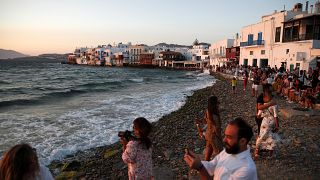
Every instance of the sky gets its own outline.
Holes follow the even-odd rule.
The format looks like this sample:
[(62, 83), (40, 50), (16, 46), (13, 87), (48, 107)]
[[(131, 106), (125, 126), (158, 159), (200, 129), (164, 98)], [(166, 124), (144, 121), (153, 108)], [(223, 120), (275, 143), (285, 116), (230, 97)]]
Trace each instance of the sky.
[[(201, 42), (211, 43), (228, 38), (234, 38), (236, 33), (241, 31), (241, 27), (256, 23), (260, 20), (261, 16), (273, 13), (275, 10), (292, 9), (293, 5), (299, 2), (303, 4), (305, 9), (305, 0), (208, 0), (98, 0), (0, 0), (0, 49), (6, 49), (15, 50), (28, 55), (37, 55), (45, 53), (70, 53), (77, 47), (94, 47), (98, 45), (118, 43), (121, 42), (125, 43), (130, 42), (134, 44), (141, 43), (151, 46), (161, 42), (178, 44), (191, 45), (196, 38)], [(315, 0), (309, 0), (309, 6), (315, 3)]]

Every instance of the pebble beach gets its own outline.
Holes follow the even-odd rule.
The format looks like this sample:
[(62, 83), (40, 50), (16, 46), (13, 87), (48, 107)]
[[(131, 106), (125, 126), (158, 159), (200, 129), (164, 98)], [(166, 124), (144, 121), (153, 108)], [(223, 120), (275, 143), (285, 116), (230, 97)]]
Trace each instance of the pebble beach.
[[(216, 95), (219, 99), (222, 124), (222, 129), (225, 129), (227, 122), (236, 117), (242, 117), (253, 127), (255, 135), (257, 134), (257, 128), (254, 118), (255, 114), (256, 98), (251, 96), (251, 84), (249, 83), (247, 89), (243, 91), (242, 81), (238, 81), (237, 93), (233, 95), (230, 80), (218, 74), (214, 74), (216, 81), (214, 85), (197, 91), (187, 98), (186, 103), (180, 109), (162, 117), (159, 121), (153, 123), (153, 132), (151, 136), (153, 143), (153, 162), (155, 179), (198, 179), (197, 173), (189, 169), (183, 158), (185, 148), (193, 149), (197, 154), (202, 154), (205, 146), (204, 140), (200, 139), (196, 130), (195, 119), (202, 119), (209, 95)], [(291, 111), (293, 109), (300, 110), (298, 103), (288, 103), (286, 99), (274, 96), (280, 109), (280, 127), (279, 134), (282, 140), (276, 157), (269, 159), (262, 155), (258, 160), (255, 160), (259, 179), (320, 179), (320, 127), (320, 115), (319, 110), (315, 110), (301, 109), (301, 112)], [(121, 157), (122, 151), (120, 143), (118, 142), (110, 145), (82, 151), (67, 157), (62, 161), (54, 161), (48, 166), (56, 179), (127, 179), (127, 166), (122, 161)], [(255, 136), (249, 144), (253, 148), (255, 145)]]

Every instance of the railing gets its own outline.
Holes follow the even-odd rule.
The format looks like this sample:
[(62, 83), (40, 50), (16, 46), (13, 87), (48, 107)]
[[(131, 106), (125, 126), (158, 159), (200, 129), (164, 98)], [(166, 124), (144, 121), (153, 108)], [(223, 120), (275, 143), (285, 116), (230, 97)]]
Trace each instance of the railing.
[(240, 42), (240, 46), (242, 47), (249, 46), (259, 46), (264, 45), (265, 41), (264, 43), (264, 40), (254, 40), (256, 41), (248, 42), (249, 41), (245, 42)]
[(284, 37), (283, 42), (291, 42), (296, 41), (311, 40), (320, 40), (320, 34), (318, 33), (310, 33), (306, 34), (294, 35), (290, 37)]

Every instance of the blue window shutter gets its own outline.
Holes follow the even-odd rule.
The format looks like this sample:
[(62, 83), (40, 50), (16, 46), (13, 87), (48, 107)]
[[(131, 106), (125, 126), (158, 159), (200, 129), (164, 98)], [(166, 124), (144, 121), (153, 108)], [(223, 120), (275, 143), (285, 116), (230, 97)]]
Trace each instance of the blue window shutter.
[(262, 43), (262, 32), (259, 32), (258, 35), (258, 45), (261, 45)]

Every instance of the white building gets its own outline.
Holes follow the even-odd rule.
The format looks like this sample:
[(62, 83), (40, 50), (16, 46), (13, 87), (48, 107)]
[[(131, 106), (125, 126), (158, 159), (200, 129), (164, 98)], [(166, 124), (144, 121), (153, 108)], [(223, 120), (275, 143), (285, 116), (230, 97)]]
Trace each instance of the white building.
[[(316, 65), (320, 55), (319, 51), (320, 47), (320, 16), (319, 12), (308, 12), (307, 7), (305, 11), (303, 11), (302, 4), (298, 3), (292, 10), (286, 11), (275, 12), (270, 15), (262, 16), (261, 21), (257, 23), (242, 28), (241, 32), (240, 55), (240, 64), (244, 65), (257, 66), (263, 68), (268, 66), (272, 67), (277, 66), (277, 67), (284, 66), (283, 68), (293, 70), (295, 67), (306, 71), (309, 67)], [(319, 6), (319, 3), (315, 5), (315, 7)]]
[(214, 66), (219, 65), (217, 66), (221, 66), (225, 65), (228, 60), (227, 61), (226, 54), (226, 48), (231, 48), (232, 46), (236, 46), (235, 41), (234, 39), (226, 39), (219, 41), (211, 44), (211, 45), (209, 49), (210, 59), (210, 65)]
[(197, 39), (196, 39), (194, 43), (193, 44), (192, 49), (189, 49), (189, 54), (192, 54), (192, 56), (191, 60), (194, 61), (203, 61), (208, 62), (209, 60), (209, 47), (210, 45), (206, 43), (199, 43)]
[(149, 52), (148, 51), (148, 46), (143, 44), (138, 44), (136, 45), (131, 45), (128, 47), (129, 57), (129, 63), (132, 64), (139, 64), (139, 57), (141, 53)]

